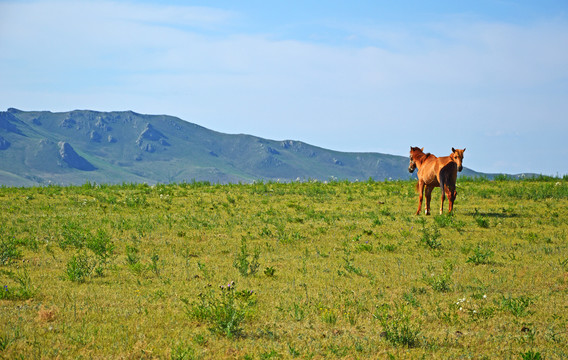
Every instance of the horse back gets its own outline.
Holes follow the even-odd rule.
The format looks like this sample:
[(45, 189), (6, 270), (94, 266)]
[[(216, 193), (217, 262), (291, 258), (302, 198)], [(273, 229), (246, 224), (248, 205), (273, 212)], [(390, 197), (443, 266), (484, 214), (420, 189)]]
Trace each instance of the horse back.
[(440, 157), (436, 159), (437, 165), (440, 170), (446, 166), (451, 162), (453, 162), (455, 163), (451, 157), (449, 156), (443, 156), (445, 157)]
[(418, 173), (418, 178), (426, 184), (436, 184), (437, 180), (438, 166), (438, 158), (432, 154), (427, 154), (426, 158), (425, 158), (420, 167)]

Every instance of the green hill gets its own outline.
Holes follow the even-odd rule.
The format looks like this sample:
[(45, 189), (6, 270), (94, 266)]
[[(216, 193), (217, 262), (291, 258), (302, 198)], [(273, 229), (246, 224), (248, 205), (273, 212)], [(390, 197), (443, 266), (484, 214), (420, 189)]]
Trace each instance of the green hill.
[[(266, 181), (325, 180), (408, 179), (410, 175), (407, 170), (408, 161), (406, 157), (374, 153), (351, 153), (332, 151), (294, 140), (277, 141), (246, 135), (232, 135), (216, 132), (172, 116), (138, 114), (130, 111), (122, 112), (99, 112), (86, 110), (56, 113), (10, 109), (0, 113), (0, 184), (10, 186), (23, 186), (53, 184), (114, 183), (132, 182), (161, 183), (203, 181), (218, 183), (233, 183), (260, 180)], [(463, 175), (477, 175), (473, 171), (465, 169)]]

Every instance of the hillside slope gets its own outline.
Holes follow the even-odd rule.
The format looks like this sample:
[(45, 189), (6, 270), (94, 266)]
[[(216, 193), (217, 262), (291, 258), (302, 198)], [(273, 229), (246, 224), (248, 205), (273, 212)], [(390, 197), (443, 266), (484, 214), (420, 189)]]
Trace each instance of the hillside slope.
[[(100, 112), (84, 110), (56, 113), (10, 109), (0, 114), (0, 184), (10, 186), (26, 186), (42, 184), (82, 184), (86, 182), (107, 183), (139, 182), (156, 183), (207, 181), (218, 183), (265, 181), (325, 180), (334, 179), (361, 180), (406, 179), (410, 176), (407, 170), (408, 161), (406, 157), (374, 153), (350, 153), (328, 150), (293, 140), (277, 141), (246, 135), (232, 135), (216, 132), (178, 118), (164, 115), (145, 115), (132, 112)], [(464, 175), (477, 175), (472, 170), (464, 169)]]

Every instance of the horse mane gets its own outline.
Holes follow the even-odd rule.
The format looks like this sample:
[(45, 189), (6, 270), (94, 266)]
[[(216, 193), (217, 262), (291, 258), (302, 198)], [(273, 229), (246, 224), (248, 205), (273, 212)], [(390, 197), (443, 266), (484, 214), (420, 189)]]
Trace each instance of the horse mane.
[(422, 153), (417, 156), (419, 159), (420, 160), (425, 160), (433, 154), (430, 153)]

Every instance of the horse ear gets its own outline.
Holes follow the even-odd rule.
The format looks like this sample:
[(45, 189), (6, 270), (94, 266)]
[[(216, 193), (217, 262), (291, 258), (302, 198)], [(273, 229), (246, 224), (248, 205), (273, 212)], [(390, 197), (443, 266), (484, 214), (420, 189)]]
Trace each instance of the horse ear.
[(423, 146), (420, 150), (423, 152), (424, 148)]
[(465, 151), (467, 149), (465, 148), (462, 150)]
[(456, 151), (452, 146), (452, 153)]

